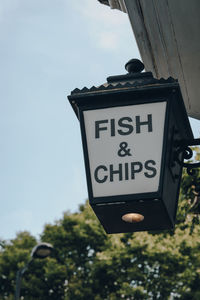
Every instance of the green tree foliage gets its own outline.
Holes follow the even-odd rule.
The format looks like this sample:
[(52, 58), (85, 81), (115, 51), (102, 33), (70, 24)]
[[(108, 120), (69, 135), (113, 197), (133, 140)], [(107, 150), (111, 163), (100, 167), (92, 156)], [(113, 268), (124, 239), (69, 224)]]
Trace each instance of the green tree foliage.
[[(107, 235), (89, 206), (88, 202), (80, 207), (79, 213), (65, 213), (62, 219), (53, 224), (46, 225), (40, 239), (54, 245), (54, 251), (51, 257), (41, 260), (35, 258), (23, 276), (21, 294), (25, 300), (39, 299), (44, 300), (48, 299), (57, 300), (96, 300), (107, 299), (111, 300), (124, 299), (139, 299), (200, 299), (200, 228), (198, 224), (199, 210), (198, 205), (199, 197), (196, 191), (196, 184), (200, 174), (196, 174), (195, 181), (184, 172), (183, 176), (177, 216), (177, 224), (174, 231), (165, 231), (157, 233), (147, 232)], [(17, 235), (15, 239), (8, 242), (1, 240), (0, 247), (0, 299), (14, 299), (15, 279), (17, 270), (25, 265), (30, 258), (31, 249), (37, 243), (36, 239), (26, 231)]]

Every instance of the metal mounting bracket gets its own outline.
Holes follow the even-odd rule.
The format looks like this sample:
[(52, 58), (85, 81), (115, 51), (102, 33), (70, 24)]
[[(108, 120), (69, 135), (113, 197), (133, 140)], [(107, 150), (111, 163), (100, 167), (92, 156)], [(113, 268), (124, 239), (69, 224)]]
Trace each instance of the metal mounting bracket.
[(184, 160), (188, 160), (192, 158), (193, 156), (193, 150), (189, 147), (200, 145), (200, 139), (194, 139), (192, 140), (185, 140), (178, 143), (179, 148), (178, 146), (177, 154), (183, 153), (183, 162), (179, 160), (178, 155), (176, 157), (176, 161), (182, 166), (187, 169), (188, 176), (189, 175), (194, 176), (195, 172), (195, 170), (193, 169), (200, 168), (200, 162), (194, 163), (185, 163)]

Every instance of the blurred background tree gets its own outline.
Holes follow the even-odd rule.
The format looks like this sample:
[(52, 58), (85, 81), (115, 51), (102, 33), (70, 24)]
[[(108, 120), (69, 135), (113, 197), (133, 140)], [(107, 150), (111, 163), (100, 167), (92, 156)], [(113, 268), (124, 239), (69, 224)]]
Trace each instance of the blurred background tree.
[[(81, 205), (77, 213), (65, 213), (61, 219), (53, 224), (47, 224), (41, 235), (41, 241), (48, 242), (54, 246), (54, 254), (44, 260), (34, 259), (25, 273), (22, 280), (21, 294), (25, 300), (39, 299), (44, 300), (48, 299), (57, 300), (61, 299), (68, 300), (87, 300), (148, 299), (200, 299), (200, 242), (199, 237), (200, 233), (199, 220), (199, 196), (195, 185), (200, 177), (200, 172), (196, 173), (195, 177), (188, 176), (184, 170), (183, 175), (175, 230), (158, 232), (147, 232), (107, 235), (94, 214), (88, 203)], [(30, 258), (30, 252), (37, 243), (36, 239), (27, 232), (21, 232), (12, 241), (0, 241), (0, 299), (14, 299), (17, 270), (25, 265)]]

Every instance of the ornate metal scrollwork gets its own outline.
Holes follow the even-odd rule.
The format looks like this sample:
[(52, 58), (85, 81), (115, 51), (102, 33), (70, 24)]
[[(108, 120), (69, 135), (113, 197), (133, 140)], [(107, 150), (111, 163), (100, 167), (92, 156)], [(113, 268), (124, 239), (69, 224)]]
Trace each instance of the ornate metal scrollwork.
[(187, 169), (187, 173), (192, 176), (196, 175), (195, 174), (195, 170), (196, 168), (200, 168), (200, 162), (194, 163), (185, 163), (184, 160), (188, 160), (192, 158), (193, 156), (193, 150), (189, 147), (200, 145), (200, 139), (192, 139), (194, 140), (182, 141), (179, 144), (178, 154), (182, 153), (183, 155), (183, 161), (180, 161), (177, 155), (177, 160), (180, 165)]
[(189, 211), (193, 213), (194, 215), (193, 222), (192, 220), (193, 224), (192, 226), (194, 227), (194, 222), (198, 221), (199, 223), (200, 209), (200, 178), (198, 178), (198, 174), (197, 174), (195, 169), (200, 168), (200, 162), (193, 162), (195, 163), (189, 162), (187, 163), (183, 161), (192, 159), (193, 155), (193, 149), (190, 147), (200, 145), (200, 139), (193, 139), (195, 140), (182, 141), (178, 143), (177, 144), (177, 152), (175, 156), (176, 157), (176, 161), (183, 167), (187, 169), (187, 174), (193, 176), (191, 183), (192, 193), (193, 196), (191, 201), (191, 198), (190, 201), (190, 207)]

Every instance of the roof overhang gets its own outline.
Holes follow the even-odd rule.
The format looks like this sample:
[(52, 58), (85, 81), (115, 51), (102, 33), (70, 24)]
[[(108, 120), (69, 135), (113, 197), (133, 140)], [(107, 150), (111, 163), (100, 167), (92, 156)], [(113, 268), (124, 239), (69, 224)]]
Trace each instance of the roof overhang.
[(126, 12), (126, 8), (125, 5), (124, 0), (98, 0), (100, 3), (110, 6), (110, 8), (115, 9), (122, 10), (120, 11)]
[(170, 76), (177, 78), (180, 84), (187, 112), (189, 116), (200, 119), (200, 85), (199, 81), (200, 75), (200, 40), (199, 36), (200, 30), (200, 0), (195, 0), (191, 1), (185, 0), (169, 0), (165, 1), (153, 0), (103, 0), (99, 2), (110, 5), (110, 7), (122, 10), (122, 5), (126, 8), (122, 11), (127, 11), (131, 23), (142, 59), (145, 65), (147, 71), (153, 72), (155, 78), (167, 78)]

